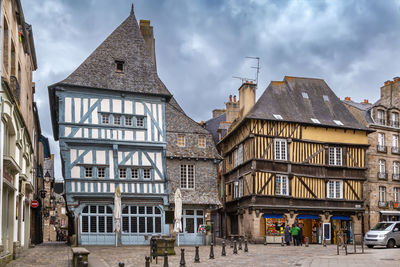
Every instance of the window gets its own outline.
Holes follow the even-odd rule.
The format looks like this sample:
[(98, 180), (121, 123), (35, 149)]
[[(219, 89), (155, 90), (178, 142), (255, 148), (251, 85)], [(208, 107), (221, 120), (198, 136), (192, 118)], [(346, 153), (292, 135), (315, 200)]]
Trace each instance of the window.
[(329, 150), (329, 165), (341, 166), (342, 164), (342, 148), (340, 147), (330, 147)]
[(342, 181), (332, 180), (328, 182), (327, 186), (328, 198), (338, 198), (336, 199), (342, 198), (343, 184), (343, 182)]
[(288, 177), (283, 175), (277, 175), (275, 181), (275, 194), (278, 195), (288, 195), (289, 193), (289, 188)]
[(378, 110), (377, 115), (377, 120), (378, 124), (383, 125), (384, 125), (384, 111), (380, 110)]
[(151, 170), (149, 169), (143, 169), (143, 178), (146, 179), (151, 179)]
[(205, 148), (206, 146), (206, 140), (205, 136), (201, 135), (199, 136), (198, 137), (198, 147)]
[(399, 202), (400, 192), (400, 188), (394, 188), (394, 202)]
[(86, 167), (84, 168), (85, 174), (85, 178), (89, 178), (93, 177), (93, 168), (91, 167)]
[(177, 141), (177, 145), (180, 147), (184, 147), (185, 145), (185, 136), (181, 134), (179, 134), (178, 137)]
[(105, 178), (105, 168), (103, 167), (98, 167), (98, 178)]
[(275, 142), (275, 160), (287, 160), (287, 141), (283, 139), (276, 139)]
[(309, 99), (309, 97), (307, 93), (306, 92), (302, 92), (302, 95), (304, 99)]
[(276, 118), (275, 119), (283, 120), (282, 116), (278, 114), (274, 114), (272, 115)]
[(394, 112), (392, 114), (392, 126), (395, 127), (399, 127), (399, 114)]
[(114, 125), (120, 125), (121, 123), (121, 116), (119, 115), (114, 115)]
[(115, 61), (116, 67), (116, 71), (119, 72), (123, 72), (124, 70), (124, 61), (117, 60)]
[(385, 162), (385, 160), (381, 159), (379, 161), (379, 172), (382, 173), (386, 173)]
[(161, 211), (158, 207), (152, 206), (125, 206), (122, 210), (122, 233), (161, 233)]
[(193, 189), (195, 184), (194, 181), (194, 165), (181, 165), (181, 188), (186, 189)]
[(379, 189), (379, 201), (382, 202), (386, 202), (386, 187), (382, 186), (380, 186)]
[(398, 137), (400, 136), (396, 135), (392, 135), (392, 153), (399, 153), (399, 145), (398, 140), (399, 142)]
[(144, 127), (144, 118), (142, 117), (137, 117), (136, 120), (136, 126), (139, 127)]
[(120, 168), (119, 171), (119, 178), (127, 178), (127, 172), (126, 168)]
[(400, 165), (398, 161), (394, 161), (393, 164), (393, 174), (392, 179), (395, 180), (399, 180), (399, 165)]
[(125, 116), (125, 126), (132, 126), (132, 117), (130, 116)]
[(345, 125), (339, 120), (333, 120), (335, 124), (342, 126)]
[(109, 124), (109, 115), (107, 114), (102, 114), (102, 124)]
[(113, 233), (113, 218), (112, 209), (107, 206), (98, 206), (90, 205), (92, 206), (87, 206), (83, 208), (82, 215), (82, 233), (94, 233), (98, 234)]
[(138, 169), (131, 169), (132, 177), (132, 179), (139, 179), (139, 174)]
[(320, 124), (320, 121), (318, 119), (312, 118), (311, 117), (312, 122)]
[(200, 225), (204, 225), (204, 214), (203, 210), (184, 210), (183, 217), (183, 226), (184, 232), (189, 233), (197, 233)]
[(240, 144), (237, 150), (238, 150), (238, 165), (242, 164), (243, 162), (243, 144)]
[(385, 146), (385, 137), (384, 133), (378, 133), (378, 146), (382, 146), (381, 147)]
[(323, 95), (323, 99), (326, 103), (327, 102), (329, 101), (329, 97), (327, 95)]

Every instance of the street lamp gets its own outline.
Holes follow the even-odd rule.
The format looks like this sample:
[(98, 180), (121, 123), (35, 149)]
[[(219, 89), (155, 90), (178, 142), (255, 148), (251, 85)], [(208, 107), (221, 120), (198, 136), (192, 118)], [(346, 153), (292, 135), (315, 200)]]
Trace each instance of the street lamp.
[(40, 196), (43, 200), (46, 196), (47, 191), (43, 189), (39, 191), (40, 195)]

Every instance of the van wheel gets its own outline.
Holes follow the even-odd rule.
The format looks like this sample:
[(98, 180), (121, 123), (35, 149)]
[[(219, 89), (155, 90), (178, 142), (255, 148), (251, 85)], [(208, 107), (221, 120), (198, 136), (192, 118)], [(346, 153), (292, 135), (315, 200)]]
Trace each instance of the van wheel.
[(368, 248), (373, 248), (375, 246), (373, 245), (367, 245)]
[(394, 248), (395, 244), (396, 245), (394, 240), (392, 239), (390, 239), (387, 244), (387, 248)]

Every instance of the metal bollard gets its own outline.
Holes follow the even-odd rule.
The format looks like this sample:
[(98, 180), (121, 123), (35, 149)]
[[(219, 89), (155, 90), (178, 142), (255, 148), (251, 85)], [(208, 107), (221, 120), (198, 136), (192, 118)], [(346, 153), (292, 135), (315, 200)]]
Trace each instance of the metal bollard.
[(196, 263), (200, 263), (199, 252), (199, 246), (195, 246), (195, 257), (194, 262)]
[(362, 239), (361, 242), (362, 254), (364, 254), (364, 242)]
[(339, 242), (337, 242), (337, 255), (339, 255)]
[(356, 243), (354, 238), (353, 240), (354, 250), (354, 254), (356, 254)]
[(145, 256), (145, 267), (150, 267), (150, 257), (149, 256)]
[(221, 256), (226, 256), (225, 245), (225, 241), (223, 241), (222, 244), (222, 249)]
[(323, 242), (323, 247), (324, 247), (328, 246), (326, 245), (326, 241), (324, 237)]
[(345, 244), (345, 255), (348, 255), (347, 246), (347, 244)]
[(305, 247), (309, 247), (309, 237), (306, 237), (305, 240)]
[(267, 245), (267, 236), (264, 236), (264, 245)]
[(244, 242), (245, 242), (244, 252), (248, 252), (248, 242), (246, 238)]
[(231, 237), (230, 242), (230, 248), (233, 248), (233, 240), (234, 242), (233, 237)]
[(241, 250), (242, 250), (242, 238), (239, 237), (239, 245), (238, 249)]
[(234, 240), (234, 245), (233, 254), (238, 254), (237, 245), (236, 240)]
[(214, 246), (212, 242), (211, 242), (210, 246), (210, 250), (209, 259), (214, 259), (214, 253), (213, 246)]
[(281, 237), (281, 246), (284, 246), (284, 239), (285, 238)]
[(168, 252), (169, 251), (165, 250), (164, 257), (164, 262), (163, 267), (169, 267), (168, 260)]
[(119, 262), (119, 267), (124, 267), (126, 265), (122, 262)]
[(84, 267), (88, 267), (88, 263), (89, 262), (85, 261), (83, 263), (82, 261), (82, 266)]
[(78, 255), (77, 260), (77, 265), (78, 267), (82, 267), (83, 260), (83, 256), (82, 255)]
[(181, 254), (180, 267), (186, 267), (185, 259), (184, 250), (182, 247), (181, 252)]

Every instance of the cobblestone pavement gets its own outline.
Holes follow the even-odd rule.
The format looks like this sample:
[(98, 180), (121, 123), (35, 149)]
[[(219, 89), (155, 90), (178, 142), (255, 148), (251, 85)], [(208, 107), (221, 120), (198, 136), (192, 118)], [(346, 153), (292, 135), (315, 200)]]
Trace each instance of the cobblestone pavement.
[[(400, 266), (400, 248), (388, 249), (383, 248), (365, 249), (365, 254), (350, 254), (346, 256), (343, 249), (339, 250), (341, 255), (337, 256), (336, 246), (329, 246), (324, 248), (320, 245), (310, 245), (310, 247), (282, 247), (279, 245), (249, 245), (249, 252), (245, 254), (243, 250), (239, 250), (238, 255), (233, 255), (233, 250), (227, 246), (227, 257), (221, 257), (221, 246), (216, 246), (214, 252), (215, 256), (214, 260), (209, 259), (209, 246), (205, 247), (200, 247), (200, 263), (194, 264), (194, 247), (183, 247), (185, 251), (186, 266), (206, 267), (233, 267), (238, 266), (242, 267), (287, 266), (337, 267), (348, 266), (372, 266), (376, 267), (381, 266)], [(144, 256), (149, 254), (149, 247), (139, 246), (125, 246), (116, 248), (107, 246), (85, 246), (91, 252), (89, 256), (89, 267), (117, 267), (119, 262), (124, 262), (126, 267), (134, 267), (145, 266), (145, 261)], [(44, 266), (67, 267), (71, 267), (71, 250), (67, 245), (47, 244), (37, 246), (25, 252), (23, 256), (7, 265), (7, 267), (15, 266), (22, 267), (40, 267)], [(179, 248), (175, 248), (177, 256), (169, 256), (169, 266), (174, 267), (178, 267), (180, 260), (180, 252)], [(163, 266), (163, 259), (159, 257), (158, 264), (152, 263), (151, 266)], [(349, 252), (353, 251), (353, 247), (349, 247)]]

